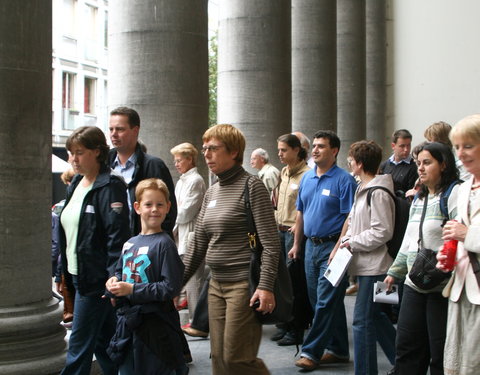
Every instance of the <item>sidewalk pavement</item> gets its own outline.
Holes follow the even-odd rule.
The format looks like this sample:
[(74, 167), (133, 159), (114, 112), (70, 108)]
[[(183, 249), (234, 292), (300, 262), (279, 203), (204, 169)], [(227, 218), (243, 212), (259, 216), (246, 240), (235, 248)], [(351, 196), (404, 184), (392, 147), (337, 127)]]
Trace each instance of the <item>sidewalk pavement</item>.
[[(298, 354), (295, 358), (296, 346), (279, 346), (274, 342), (270, 340), (270, 337), (276, 330), (275, 326), (264, 326), (263, 331), (263, 335), (259, 353), (259, 357), (263, 359), (270, 371), (272, 375), (287, 375), (300, 373), (304, 373), (301, 369), (295, 366), (294, 362), (299, 358)], [(186, 336), (188, 341), (193, 358), (193, 362), (189, 365), (190, 369), (189, 375), (211, 375), (210, 346), (209, 339), (202, 339)], [(338, 364), (326, 365), (312, 372), (312, 374), (333, 375), (346, 375), (354, 374), (353, 363), (353, 348), (352, 331), (351, 329), (355, 296), (345, 296), (345, 302), (347, 317), (347, 321), (349, 326), (350, 362), (345, 364)], [(386, 374), (392, 367), (381, 349), (377, 344), (378, 372), (381, 375)]]

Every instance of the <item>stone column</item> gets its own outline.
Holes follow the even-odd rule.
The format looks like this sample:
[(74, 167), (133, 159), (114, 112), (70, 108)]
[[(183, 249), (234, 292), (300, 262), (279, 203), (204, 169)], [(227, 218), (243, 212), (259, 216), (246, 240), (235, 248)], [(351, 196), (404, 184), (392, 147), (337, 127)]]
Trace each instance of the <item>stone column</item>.
[(386, 4), (385, 0), (367, 0), (366, 3), (366, 138), (373, 140), (382, 146), (385, 142), (386, 108)]
[(268, 151), (274, 164), (279, 166), (276, 140), (280, 135), (291, 132), (291, 44), (290, 39), (291, 31), (290, 26), (291, 0), (226, 0), (219, 2), (220, 10), (218, 41), (218, 95), (217, 110), (219, 123), (229, 123), (238, 127), (246, 135), (247, 143), (243, 166), (250, 170), (249, 162), (251, 151), (260, 146)]
[(139, 112), (141, 119), (140, 137), (146, 145), (149, 153), (162, 158), (167, 164), (175, 176), (170, 149), (181, 142), (189, 142), (201, 147), (201, 136), (208, 127), (208, 31), (207, 0), (116, 0), (109, 3), (109, 109), (125, 105), (135, 109)]
[(301, 131), (311, 139), (316, 131), (322, 129), (335, 130), (337, 118), (336, 97), (336, 5), (334, 1), (328, 0), (292, 0), (292, 125), (294, 131)]
[(51, 263), (51, 171), (52, 45), (52, 2), (40, 0), (0, 1), (0, 208), (0, 374), (29, 375), (58, 374), (65, 362), (65, 330), (60, 324), (62, 312), (56, 299), (52, 298)]
[(365, 0), (337, 0), (337, 101), (338, 115), (337, 132), (341, 140), (342, 144), (338, 160), (339, 166), (345, 166), (349, 147), (351, 143), (365, 138), (366, 130), (366, 110), (365, 105), (366, 101), (365, 72)]

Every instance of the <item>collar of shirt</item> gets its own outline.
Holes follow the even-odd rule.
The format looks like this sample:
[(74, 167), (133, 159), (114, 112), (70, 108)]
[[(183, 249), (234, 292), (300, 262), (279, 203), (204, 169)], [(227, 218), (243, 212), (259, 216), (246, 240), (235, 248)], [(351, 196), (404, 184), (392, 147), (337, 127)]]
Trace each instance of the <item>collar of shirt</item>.
[(410, 164), (411, 163), (413, 159), (411, 155), (410, 155), (406, 158), (401, 160), (398, 162), (396, 162), (393, 153), (389, 159), (389, 161), (395, 165), (398, 165), (402, 163)]
[(184, 180), (188, 178), (190, 176), (196, 173), (197, 171), (197, 167), (193, 167), (186, 172), (180, 176), (180, 179)]
[(137, 157), (135, 153), (128, 158), (128, 159), (123, 167), (117, 155), (114, 161), (113, 165), (113, 169), (118, 173), (122, 175), (126, 183), (128, 184), (131, 182), (135, 168), (136, 160), (137, 162)]

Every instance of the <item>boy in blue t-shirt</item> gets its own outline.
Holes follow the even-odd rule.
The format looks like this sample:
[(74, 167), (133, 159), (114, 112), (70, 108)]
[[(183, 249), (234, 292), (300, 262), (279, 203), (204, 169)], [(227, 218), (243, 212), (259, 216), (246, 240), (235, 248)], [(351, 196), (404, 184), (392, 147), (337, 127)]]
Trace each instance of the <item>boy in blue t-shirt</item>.
[(181, 290), (184, 267), (174, 243), (167, 233), (162, 231), (161, 226), (170, 208), (169, 193), (167, 186), (159, 179), (150, 178), (142, 181), (137, 185), (135, 193), (137, 200), (134, 204), (134, 209), (140, 217), (142, 229), (139, 235), (131, 238), (124, 244), (121, 257), (117, 265), (116, 274), (107, 281), (106, 288), (113, 298), (117, 308), (117, 329), (108, 349), (109, 354), (114, 362), (119, 364), (119, 375), (138, 375), (142, 374), (163, 375), (182, 375), (188, 373), (183, 354), (182, 340), (178, 313), (174, 306), (173, 299)]

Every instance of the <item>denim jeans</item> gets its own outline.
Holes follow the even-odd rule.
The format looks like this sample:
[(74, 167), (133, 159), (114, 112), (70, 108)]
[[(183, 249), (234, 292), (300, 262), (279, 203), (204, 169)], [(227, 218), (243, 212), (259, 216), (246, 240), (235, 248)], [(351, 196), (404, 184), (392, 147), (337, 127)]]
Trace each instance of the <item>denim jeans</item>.
[[(109, 375), (117, 375), (117, 368), (110, 359), (106, 351), (107, 348), (116, 328), (116, 319), (113, 308), (108, 298), (101, 298), (101, 295), (89, 296), (83, 296), (77, 291), (75, 295), (74, 314), (72, 332), (69, 341), (66, 364), (60, 375), (89, 375), (94, 353), (104, 374)], [(74, 285), (77, 289), (76, 276), (73, 280)]]
[(378, 341), (390, 363), (393, 365), (395, 361), (395, 341), (396, 331), (388, 317), (382, 312), (380, 304), (373, 302), (373, 286), (376, 281), (383, 281), (386, 275), (378, 275), (374, 276), (357, 276), (358, 289), (353, 318), (354, 361), (355, 375), (374, 375), (378, 374), (377, 359), (377, 351), (376, 342)]
[(344, 302), (345, 291), (348, 283), (346, 274), (336, 289), (324, 276), (329, 256), (335, 244), (333, 241), (315, 245), (309, 238), (306, 243), (305, 258), (305, 269), (308, 293), (311, 304), (314, 309), (314, 316), (311, 329), (305, 339), (302, 349), (301, 355), (319, 363), (325, 349), (341, 358), (348, 358), (349, 354), (348, 335)]
[(278, 231), (280, 239), (282, 253), (285, 257), (285, 258), (288, 262), (288, 253), (291, 249), (293, 246), (294, 239), (294, 235), (290, 232), (286, 231)]

